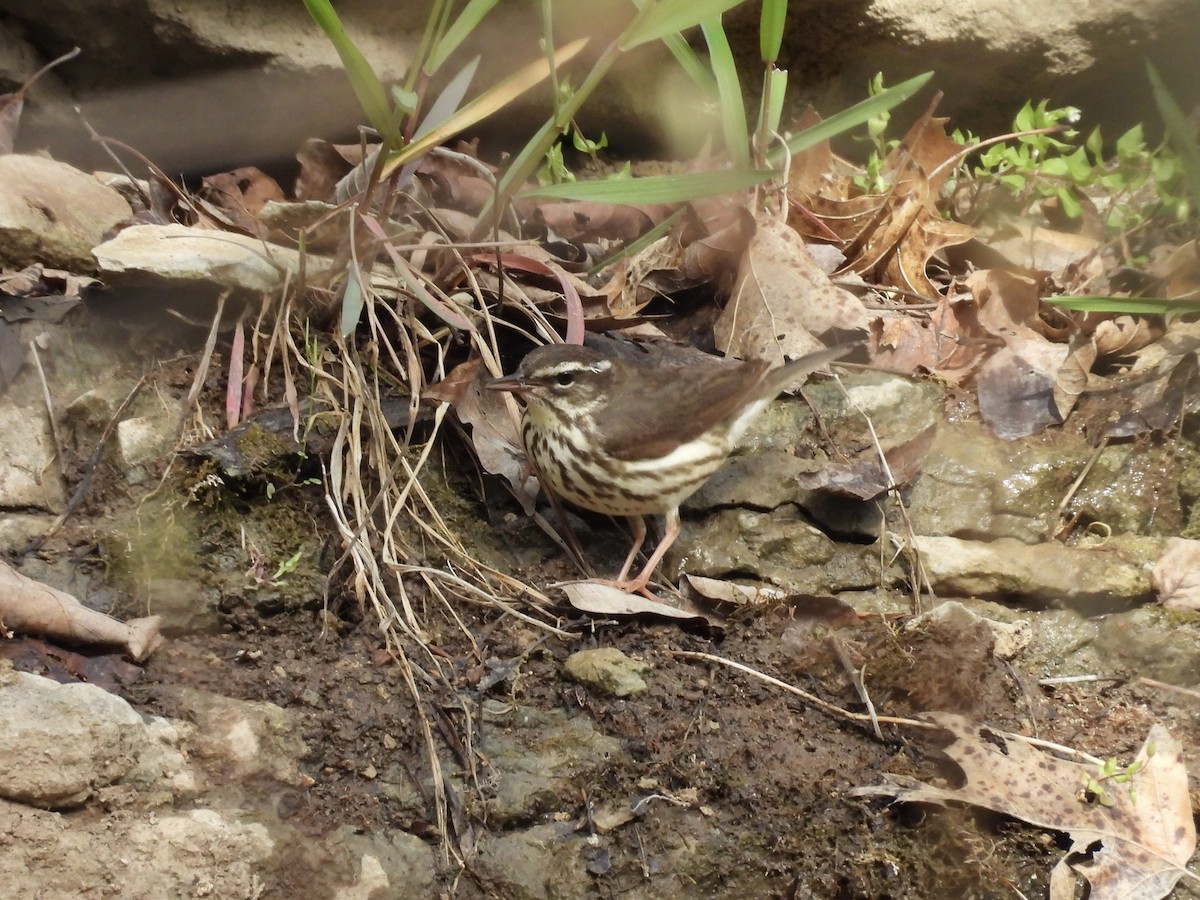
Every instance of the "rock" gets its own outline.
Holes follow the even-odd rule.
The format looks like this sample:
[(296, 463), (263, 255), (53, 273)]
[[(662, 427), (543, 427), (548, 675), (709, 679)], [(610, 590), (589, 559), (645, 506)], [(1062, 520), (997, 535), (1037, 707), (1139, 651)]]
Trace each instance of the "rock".
[(632, 659), (616, 648), (608, 647), (581, 650), (570, 655), (564, 665), (566, 674), (577, 681), (618, 698), (633, 696), (645, 692), (648, 687), (642, 676), (652, 668), (645, 662)]
[(699, 523), (685, 523), (683, 532), (668, 556), (668, 575), (675, 580), (683, 573), (719, 578), (732, 575), (756, 578), (795, 593), (817, 593), (873, 587), (879, 584), (878, 552), (866, 546), (838, 544), (806, 521), (795, 506), (790, 504), (767, 513), (735, 509), (723, 510)]
[(131, 208), (119, 193), (69, 165), (42, 157), (14, 154), (0, 157), (0, 263), (19, 268), (35, 263), (76, 271), (92, 272), (96, 266), (90, 252), (107, 231), (132, 214)]
[(965, 629), (981, 624), (990, 631), (993, 639), (993, 654), (1002, 659), (1011, 660), (1028, 646), (1032, 638), (1033, 625), (1026, 619), (1005, 622), (984, 617), (955, 600), (940, 603), (928, 611), (909, 620), (904, 627), (904, 631), (920, 631), (930, 627)]
[(55, 464), (55, 448), (43, 406), (34, 407), (16, 403), (11, 392), (0, 403), (0, 458), (5, 462), (0, 467), (0, 509), (13, 510), (60, 512), (66, 502), (65, 490)]
[(1166, 610), (1155, 606), (1148, 606), (1105, 617), (1099, 622), (1096, 649), (1103, 661), (1101, 667), (1091, 671), (1103, 674), (1125, 672), (1185, 687), (1195, 687), (1200, 681), (1200, 616)]
[(122, 782), (154, 782), (181, 790), (193, 789), (195, 783), (182, 755), (174, 746), (182, 737), (174, 727), (152, 726), (120, 698), (88, 683), (61, 684), (33, 675), (0, 668), (0, 798), (49, 809), (69, 808), (83, 803), (99, 789)]
[(1132, 605), (1152, 599), (1148, 565), (1154, 559), (1152, 548), (1132, 546), (1123, 551), (1112, 545), (1096, 549), (1069, 547), (1054, 543), (1030, 545), (1008, 538), (989, 542), (967, 541), (949, 537), (918, 536), (915, 543), (933, 590), (938, 596), (999, 598), (1034, 606), (1068, 607), (1092, 614), (1109, 613), (1127, 609)]
[(189, 711), (189, 717), (198, 727), (192, 741), (193, 752), (199, 757), (223, 762), (221, 768), (239, 777), (266, 776), (285, 784), (299, 785), (306, 783), (298, 768), (298, 761), (306, 755), (307, 748), (299, 733), (294, 714), (270, 702), (240, 700), (193, 689), (177, 688), (178, 701)]
[(475, 867), (485, 882), (506, 887), (505, 896), (522, 900), (575, 900), (595, 896), (595, 890), (581, 854), (583, 841), (573, 835), (571, 824), (547, 824), (481, 841)]
[[(6, 0), (7, 24), (24, 38), (21, 56), (45, 62), (73, 44), (83, 46), (81, 57), (51, 73), (33, 95), (50, 109), (34, 107), (21, 136), (27, 146), (52, 146), (101, 166), (101, 151), (84, 136), (70, 105), (78, 103), (100, 131), (118, 136), (171, 172), (228, 163), (230, 147), (246, 148), (241, 164), (287, 159), (312, 135), (350, 135), (363, 118), (332, 46), (299, 5), (289, 0), (236, 4), (207, 0), (121, 0), (116, 7), (81, 5), (73, 0)], [(814, 99), (825, 116), (865, 97), (867, 80), (882, 70), (890, 83), (934, 68), (938, 87), (948, 92), (941, 111), (957, 115), (953, 125), (987, 135), (1004, 132), (1023, 101), (1044, 97), (1081, 106), (1109, 137), (1138, 120), (1154, 118), (1142, 60), (1151, 57), (1167, 76), (1186, 110), (1200, 97), (1191, 74), (1191, 52), (1200, 37), (1195, 0), (1127, 0), (1075, 5), (1026, 4), (1016, 16), (1007, 0), (975, 0), (954, 4), (932, 4), (916, 0), (793, 6), (779, 65), (789, 70), (793, 105)], [(618, 153), (633, 146), (639, 153), (688, 157), (720, 124), (703, 111), (701, 92), (663, 47), (651, 42), (625, 55), (579, 118), (586, 133), (606, 131)], [(339, 10), (352, 37), (385, 83), (403, 81), (424, 20), (406, 5), (357, 4)], [(483, 56), (476, 84), (493, 85), (520, 60), (536, 58), (542, 24), (534, 7), (501, 3), (462, 48), (461, 59)], [(490, 126), (492, 147), (518, 146), (546, 117), (545, 92), (531, 91)], [(562, 41), (594, 34), (596, 22), (626, 17), (627, 6), (618, 0), (601, 3), (561, 3), (555, 7), (555, 28)], [(757, 6), (745, 3), (726, 14), (723, 22), (745, 73), (760, 70)], [(897, 115), (906, 122), (917, 112), (904, 108)]]
[(174, 301), (177, 293), (200, 294), (214, 298), (224, 289), (238, 296), (255, 295), (279, 289), (286, 279), (297, 276), (300, 266), (300, 254), (294, 249), (266, 244), (259, 239), (237, 234), (171, 224), (167, 225), (138, 225), (123, 229), (114, 238), (95, 247), (93, 253), (102, 279), (112, 288), (169, 290)]
[(376, 897), (393, 896), (429, 897), (436, 896), (437, 872), (431, 847), (415, 836), (402, 831), (391, 830), (365, 835), (349, 825), (337, 830), (328, 843), (330, 850), (335, 853), (350, 855), (359, 861), (359, 873), (354, 885), (335, 890), (334, 900), (371, 900)]
[(6, 897), (38, 897), (44, 900), (68, 900), (79, 897), (86, 886), (124, 900), (159, 900), (166, 897), (213, 897), (250, 898), (262, 894), (263, 874), (274, 846), (264, 825), (240, 821), (234, 814), (201, 809), (180, 813), (146, 814), (142, 817), (110, 816), (95, 820), (68, 819), (61, 814), (24, 807), (0, 800), (0, 834), (4, 835), (4, 852), (0, 854), (0, 884)]
[(591, 719), (581, 715), (570, 717), (561, 710), (542, 710), (487, 701), (484, 706), (485, 739), (481, 749), (491, 761), (496, 780), (495, 795), (488, 800), (488, 823), (497, 828), (519, 821), (527, 821), (537, 815), (576, 808), (578, 784), (594, 776), (615, 756), (624, 753), (622, 742), (599, 732)]

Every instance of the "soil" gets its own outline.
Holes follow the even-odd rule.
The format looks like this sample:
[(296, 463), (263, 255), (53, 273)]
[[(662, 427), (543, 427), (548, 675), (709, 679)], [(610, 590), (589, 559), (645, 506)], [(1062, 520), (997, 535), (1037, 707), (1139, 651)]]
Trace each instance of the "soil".
[[(713, 664), (671, 656), (673, 651), (705, 652), (737, 660), (845, 707), (862, 708), (832, 642), (862, 666), (873, 703), (893, 716), (935, 709), (958, 711), (988, 723), (1127, 760), (1141, 744), (1151, 723), (1171, 716), (1160, 694), (1123, 683), (1047, 690), (993, 656), (986, 634), (902, 636), (882, 617), (871, 618), (821, 638), (828, 616), (805, 616), (802, 601), (739, 618), (717, 636), (656, 623), (573, 623), (579, 640), (544, 639), (534, 630), (475, 607), (457, 610), (474, 641), (446, 621), (435, 645), (455, 676), (460, 695), (428, 698), (447, 760), (460, 753), (467, 716), (455, 707), (460, 700), (474, 707), (470, 722), (485, 722), (480, 709), (487, 699), (591, 718), (601, 731), (626, 743), (600, 774), (577, 783), (575, 801), (527, 820), (493, 823), (468, 778), (450, 779), (467, 826), (457, 837), (462, 845), (552, 820), (588, 834), (590, 812), (627, 807), (632, 798), (663, 794), (637, 822), (598, 836), (592, 886), (596, 896), (904, 898), (1045, 896), (1050, 870), (1064, 852), (1054, 835), (1013, 820), (963, 807), (897, 807), (849, 795), (854, 788), (878, 783), (884, 771), (953, 780), (955, 772), (923, 737), (886, 726), (879, 741), (867, 725), (847, 722), (749, 676)], [(152, 658), (126, 696), (145, 712), (175, 717), (181, 685), (248, 700), (265, 700), (299, 713), (308, 753), (303, 765), (313, 784), (305, 791), (263, 784), (264, 799), (287, 823), (316, 838), (346, 825), (366, 834), (402, 829), (436, 845), (439, 838), (430, 803), (388, 797), (372, 774), (399, 764), (418, 786), (427, 782), (429, 766), (411, 698), (370, 614), (344, 603), (340, 618), (299, 611), (265, 617), (245, 607), (224, 615), (220, 633), (179, 637)], [(615, 647), (652, 665), (647, 693), (627, 699), (611, 698), (565, 679), (562, 664), (571, 652), (590, 646)], [(326, 871), (326, 862), (299, 849), (279, 856), (263, 897), (325, 897), (320, 885), (351, 881), (354, 873)], [(511, 888), (468, 865), (463, 873), (446, 872), (446, 889), (459, 898), (511, 896)], [(514, 676), (482, 692), (472, 688), (487, 659), (519, 660)], [(488, 770), (489, 736), (486, 724), (473, 733), (479, 769)]]

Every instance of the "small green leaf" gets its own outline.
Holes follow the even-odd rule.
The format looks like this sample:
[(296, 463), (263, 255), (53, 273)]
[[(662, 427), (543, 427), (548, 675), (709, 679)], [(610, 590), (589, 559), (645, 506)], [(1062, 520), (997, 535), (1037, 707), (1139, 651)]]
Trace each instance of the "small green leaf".
[(347, 268), (347, 277), (342, 299), (341, 316), (341, 337), (347, 337), (354, 331), (358, 324), (365, 301), (365, 297), (359, 277), (356, 265), (352, 261)]
[(688, 76), (706, 93), (715, 96), (717, 92), (716, 82), (712, 71), (700, 58), (684, 38), (677, 33), (665, 36), (662, 40)]
[(388, 101), (388, 95), (374, 70), (347, 34), (329, 0), (304, 0), (307, 10), (333, 44), (342, 62), (362, 110), (372, 125), (390, 147), (395, 148), (402, 143), (397, 120)]
[(1194, 204), (1200, 208), (1200, 146), (1186, 115), (1175, 100), (1153, 65), (1147, 62), (1147, 67), (1155, 100), (1166, 127), (1168, 136), (1180, 159)]
[[(788, 139), (787, 148), (790, 153), (797, 153), (864, 123), (873, 117), (902, 103), (923, 87), (934, 74), (927, 72), (894, 86), (875, 96), (870, 97), (839, 112)], [(782, 164), (783, 151), (775, 150), (767, 157), (773, 165)]]
[(684, 202), (704, 197), (735, 193), (754, 187), (776, 176), (777, 172), (770, 170), (728, 170), (716, 172), (703, 172), (658, 176), (612, 181), (589, 181), (541, 187), (524, 192), (520, 196), (530, 198), (576, 200), (639, 205)]
[(473, 32), (480, 22), (499, 0), (469, 0), (466, 6), (443, 36), (431, 53), (424, 66), (426, 74), (432, 75), (440, 68), (466, 38)]

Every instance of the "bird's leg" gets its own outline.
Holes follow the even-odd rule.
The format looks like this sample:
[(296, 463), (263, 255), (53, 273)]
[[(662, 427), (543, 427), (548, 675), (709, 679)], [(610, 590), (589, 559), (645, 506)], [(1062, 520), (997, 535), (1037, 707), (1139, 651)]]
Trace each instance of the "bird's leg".
[(647, 530), (645, 521), (642, 516), (628, 516), (627, 519), (633, 535), (633, 545), (616, 580), (618, 582), (626, 581), (635, 560), (645, 540)]
[[(633, 579), (628, 579), (627, 575), (637, 549), (631, 555), (618, 579), (610, 584), (626, 592), (642, 594), (650, 599), (659, 600), (646, 587), (665, 554), (681, 532), (681, 522), (678, 507), (667, 510), (665, 516), (665, 529), (661, 540), (639, 575)], [(643, 521), (640, 528), (644, 538), (645, 526)], [(640, 547), (640, 539), (636, 546)]]

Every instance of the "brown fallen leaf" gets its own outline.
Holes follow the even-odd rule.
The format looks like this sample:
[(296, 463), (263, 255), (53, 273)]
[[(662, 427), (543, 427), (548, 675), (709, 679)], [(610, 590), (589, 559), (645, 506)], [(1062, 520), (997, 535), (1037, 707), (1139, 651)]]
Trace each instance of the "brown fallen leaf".
[(1151, 582), (1160, 604), (1167, 609), (1190, 611), (1200, 611), (1200, 541), (1174, 537), (1166, 541), (1166, 550), (1155, 564), (1151, 574)]
[(161, 645), (163, 639), (159, 633), (161, 617), (153, 616), (123, 622), (84, 606), (73, 596), (20, 574), (5, 563), (0, 562), (0, 625), (15, 632), (52, 638), (77, 643), (121, 646), (136, 662), (145, 659)]
[(485, 472), (504, 477), (527, 514), (533, 514), (539, 484), (526, 463), (513, 412), (508, 408), (509, 395), (483, 389), (490, 377), (478, 357), (456, 367), (441, 381), (429, 387), (423, 394), (424, 399), (451, 403), (460, 421), (471, 427), (472, 442), (479, 462)]
[[(934, 423), (909, 440), (884, 451), (887, 469), (872, 449), (871, 456), (848, 463), (828, 462), (815, 472), (797, 475), (796, 479), (800, 486), (808, 490), (823, 490), (864, 500), (870, 500), (893, 487), (905, 487), (919, 474), (921, 464), (933, 443), (938, 428)], [(889, 483), (889, 471), (895, 485)]]
[(560, 583), (554, 586), (563, 591), (572, 607), (580, 611), (595, 615), (653, 615), (674, 619), (696, 621), (714, 624), (702, 613), (689, 611), (638, 595), (629, 593), (607, 584), (590, 581)]
[(1076, 896), (1072, 869), (1090, 882), (1089, 900), (1154, 900), (1167, 896), (1187, 871), (1185, 867), (1195, 850), (1196, 836), (1181, 745), (1162, 725), (1154, 725), (1135, 759), (1123, 769), (1110, 762), (1101, 766), (1059, 758), (1014, 735), (970, 723), (962, 716), (935, 712), (925, 717), (954, 736), (943, 752), (962, 771), (965, 781), (960, 788), (938, 787), (891, 774), (885, 785), (855, 789), (857, 796), (890, 796), (901, 802), (960, 802), (980, 806), (1043, 828), (1068, 833), (1071, 848), (1051, 872), (1051, 900)]
[(832, 329), (865, 330), (869, 321), (867, 310), (855, 295), (836, 286), (812, 258), (798, 234), (786, 224), (770, 217), (759, 222), (758, 229), (745, 254), (732, 295), (715, 326), (716, 345), (726, 354), (745, 359), (765, 359), (776, 365), (822, 348), (823, 344), (815, 337)]
[(228, 172), (206, 176), (202, 181), (201, 198), (209, 202), (231, 222), (248, 233), (265, 235), (266, 231), (258, 220), (258, 215), (264, 204), (270, 201), (282, 202), (285, 198), (283, 191), (274, 180), (256, 167), (243, 167)]
[(987, 427), (1002, 440), (1014, 440), (1041, 432), (1046, 428), (1063, 422), (1055, 405), (1054, 393), (1057, 373), (1066, 355), (1066, 350), (1063, 346), (1028, 341), (1021, 345), (1015, 340), (987, 359), (978, 371), (976, 382), (980, 414)]

